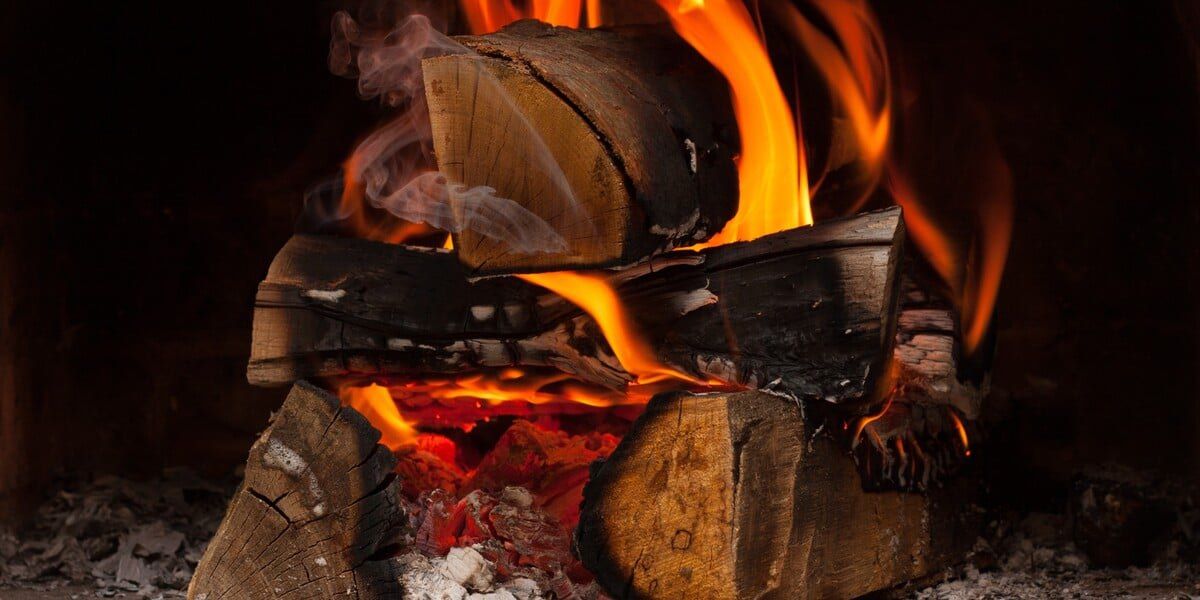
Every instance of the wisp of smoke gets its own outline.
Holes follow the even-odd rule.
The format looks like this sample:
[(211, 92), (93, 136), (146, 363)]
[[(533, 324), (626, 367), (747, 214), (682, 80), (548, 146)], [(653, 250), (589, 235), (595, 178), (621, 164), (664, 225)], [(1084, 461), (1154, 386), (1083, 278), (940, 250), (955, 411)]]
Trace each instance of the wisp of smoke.
[[(544, 220), (513, 200), (497, 196), (492, 188), (486, 186), (470, 187), (449, 180), (444, 174), (432, 171), (432, 133), (423, 87), (421, 59), (432, 57), (472, 52), (435, 29), (424, 15), (408, 16), (388, 32), (364, 32), (346, 12), (334, 16), (330, 60), (331, 70), (338, 74), (357, 77), (359, 93), (365, 98), (378, 97), (398, 110), (395, 118), (363, 139), (346, 165), (346, 186), (355, 186), (373, 206), (387, 210), (398, 218), (456, 233), (468, 230), (505, 243), (513, 253), (565, 253), (570, 245)], [(509, 100), (513, 127), (522, 128), (532, 150), (522, 161), (548, 178), (562, 204), (558, 212), (584, 223), (589, 222), (556, 160), (522, 112)], [(480, 65), (480, 80), (496, 98), (509, 98), (499, 82)]]

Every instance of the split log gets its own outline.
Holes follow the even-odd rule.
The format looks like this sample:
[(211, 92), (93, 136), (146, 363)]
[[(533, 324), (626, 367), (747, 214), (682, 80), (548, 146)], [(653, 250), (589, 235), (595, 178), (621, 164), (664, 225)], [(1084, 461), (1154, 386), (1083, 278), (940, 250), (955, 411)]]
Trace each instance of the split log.
[(460, 184), (489, 186), (546, 220), (569, 243), (567, 252), (548, 254), (513, 254), (505, 243), (466, 230), (453, 238), (461, 260), (479, 273), (490, 273), (612, 266), (631, 263), (653, 253), (702, 240), (717, 232), (737, 209), (738, 188), (735, 164), (737, 131), (726, 86), (719, 73), (666, 26), (589, 30), (557, 28), (535, 21), (522, 21), (487, 36), (455, 38), (476, 52), (425, 59), (422, 66), (439, 170)]
[(190, 600), (281, 598), (339, 598), (347, 600), (400, 597), (399, 568), (390, 559), (390, 547), (398, 541), (406, 520), (400, 501), (399, 484), (392, 473), (396, 460), (386, 448), (377, 444), (380, 434), (355, 410), (341, 407), (333, 396), (305, 382), (297, 382), (272, 423), (251, 448), (243, 483), (235, 495), (223, 521), (200, 562), (187, 592)]
[[(890, 209), (695, 252), (678, 250), (611, 275), (624, 305), (662, 361), (684, 371), (746, 387), (768, 387), (793, 397), (843, 403), (871, 398), (893, 350), (895, 305), (904, 234), (899, 209)], [(597, 384), (620, 390), (630, 380), (590, 317), (558, 297), (510, 276), (471, 281), (468, 272), (450, 253), (341, 238), (296, 235), (278, 255), (257, 294), (249, 380), (258, 385), (278, 385), (302, 378), (451, 373), (506, 366), (551, 366)]]
[(962, 478), (927, 495), (862, 491), (854, 463), (837, 440), (810, 427), (798, 405), (756, 391), (734, 394), (656, 396), (613, 454), (596, 468), (585, 490), (577, 542), (582, 561), (614, 598), (849, 598), (888, 588), (945, 568), (975, 541), (978, 521), (967, 507), (972, 483)]

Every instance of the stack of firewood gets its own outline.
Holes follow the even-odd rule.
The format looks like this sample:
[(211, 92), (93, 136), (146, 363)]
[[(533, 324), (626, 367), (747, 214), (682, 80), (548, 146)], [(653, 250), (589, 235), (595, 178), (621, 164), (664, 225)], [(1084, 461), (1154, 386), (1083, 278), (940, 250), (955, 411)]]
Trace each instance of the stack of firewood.
[[(245, 481), (192, 583), (192, 598), (322, 597), (377, 598), (400, 592), (408, 519), (393, 457), (364, 418), (321, 388), (337, 381), (431, 377), (518, 367), (564, 371), (582, 383), (621, 393), (633, 380), (588, 312), (515, 274), (584, 269), (606, 276), (658, 361), (699, 381), (720, 382), (719, 391), (690, 388), (656, 396), (610, 457), (593, 467), (574, 540), (578, 557), (606, 592), (617, 597), (851, 597), (935, 573), (971, 540), (968, 482), (957, 481), (926, 494), (894, 490), (927, 487), (967, 450), (955, 423), (977, 416), (983, 383), (959, 380), (957, 318), (906, 251), (901, 211), (888, 209), (701, 250), (684, 249), (718, 231), (737, 212), (736, 131), (724, 82), (698, 55), (666, 30), (655, 28), (576, 31), (523, 22), (494, 34), (458, 40), (474, 52), (427, 58), (421, 66), (439, 170), (454, 183), (487, 187), (526, 208), (560, 234), (566, 245), (554, 252), (516, 253), (503, 240), (465, 228), (453, 235), (453, 250), (423, 248), (326, 235), (298, 234), (279, 252), (257, 294), (249, 378), (254, 385), (296, 385), (283, 408), (252, 450)], [(518, 159), (548, 151), (562, 169), (552, 174)], [(508, 117), (514, 106), (527, 122), (516, 128)]]

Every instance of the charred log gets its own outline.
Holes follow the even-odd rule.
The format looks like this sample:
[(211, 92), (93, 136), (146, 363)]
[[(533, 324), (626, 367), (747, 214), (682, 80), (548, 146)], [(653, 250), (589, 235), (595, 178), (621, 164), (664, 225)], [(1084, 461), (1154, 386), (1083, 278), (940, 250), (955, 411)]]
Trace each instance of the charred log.
[(953, 305), (939, 294), (935, 285), (923, 282), (922, 270), (908, 264), (903, 277), (894, 353), (891, 394), (881, 400), (876, 412), (854, 436), (852, 442), (865, 485), (874, 488), (924, 489), (955, 472), (970, 454), (970, 442), (979, 432), (976, 422), (989, 386), (989, 372), (966, 361), (957, 317)]
[(854, 597), (889, 588), (943, 569), (974, 541), (975, 516), (963, 508), (970, 499), (971, 482), (964, 479), (925, 495), (863, 492), (854, 464), (837, 439), (809, 426), (799, 406), (757, 391), (734, 394), (659, 396), (613, 453), (595, 469), (585, 491), (577, 542), (583, 562), (613, 597), (795, 598)]
[(380, 435), (357, 411), (340, 407), (338, 401), (326, 392), (300, 381), (292, 390), (277, 416), (251, 449), (243, 483), (233, 499), (221, 525), (198, 566), (187, 593), (190, 600), (281, 598), (333, 598), (356, 599), (400, 597), (399, 569), (389, 558), (388, 546), (398, 538), (406, 521), (399, 494), (399, 484), (392, 474), (396, 460), (388, 450), (377, 443)]
[[(895, 304), (904, 233), (898, 209), (891, 209), (696, 252), (675, 251), (611, 275), (624, 305), (662, 361), (684, 371), (746, 387), (769, 388), (794, 397), (839, 403), (869, 400), (893, 350)], [(631, 378), (615, 358), (591, 318), (557, 296), (509, 276), (470, 281), (469, 272), (451, 253), (338, 238), (295, 236), (276, 258), (257, 295), (249, 377), (257, 385), (286, 384), (301, 378), (449, 373), (508, 366), (552, 366), (595, 384), (621, 389)]]

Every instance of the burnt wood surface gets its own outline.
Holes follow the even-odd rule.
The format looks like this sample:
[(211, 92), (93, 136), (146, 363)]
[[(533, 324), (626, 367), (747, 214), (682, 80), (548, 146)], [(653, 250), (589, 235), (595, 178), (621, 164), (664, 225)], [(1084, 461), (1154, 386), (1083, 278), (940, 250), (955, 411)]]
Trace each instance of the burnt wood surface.
[[(591, 318), (561, 298), (509, 276), (470, 281), (469, 271), (448, 252), (340, 238), (297, 235), (279, 252), (257, 294), (249, 379), (257, 385), (283, 385), (301, 378), (448, 373), (517, 365), (556, 367), (593, 383), (620, 390), (629, 380)], [(893, 350), (894, 315), (904, 234), (899, 209), (889, 209), (696, 252), (678, 250), (610, 275), (626, 308), (661, 359), (681, 370), (749, 387), (768, 387), (799, 398), (846, 402), (869, 397)]]
[(897, 323), (896, 358), (898, 383), (905, 388), (904, 400), (915, 404), (952, 407), (968, 419), (977, 419), (980, 415), (982, 400), (990, 386), (990, 372), (985, 368), (976, 368), (980, 373), (964, 373), (967, 360), (961, 336), (961, 326), (954, 306), (936, 292), (936, 286), (923, 283), (919, 270), (907, 265), (902, 280)]
[(854, 462), (828, 430), (810, 427), (799, 406), (761, 392), (657, 396), (610, 457), (598, 465), (585, 489), (577, 542), (582, 561), (614, 598), (850, 598), (885, 589), (934, 573), (957, 561), (976, 538), (979, 521), (968, 508), (974, 480), (960, 478), (927, 494), (863, 491)]
[(705, 239), (718, 231), (737, 209), (737, 132), (725, 81), (705, 60), (666, 26), (635, 26), (601, 30), (557, 28), (535, 21), (521, 21), (492, 34), (455, 38), (475, 52), (423, 60), (423, 74), (439, 169), (453, 180), (470, 186), (487, 185), (543, 218), (568, 241), (568, 251), (549, 254), (514, 254), (504, 243), (467, 231), (454, 235), (461, 260), (481, 273), (612, 266), (634, 262), (652, 253)]
[(968, 357), (962, 342), (956, 308), (939, 291), (940, 286), (929, 282), (928, 274), (912, 261), (907, 261), (902, 280), (889, 394), (881, 396), (871, 411), (872, 415), (852, 441), (865, 485), (878, 489), (925, 489), (950, 476), (964, 464), (974, 440), (984, 431), (979, 425), (983, 401), (990, 387), (990, 356)]
[(252, 599), (367, 599), (400, 597), (399, 569), (389, 558), (388, 546), (395, 543), (407, 520), (400, 502), (399, 483), (392, 473), (396, 460), (388, 449), (378, 444), (380, 434), (355, 410), (341, 407), (334, 396), (305, 382), (296, 383), (274, 420), (251, 448), (244, 480), (196, 570), (188, 590), (189, 600)]

